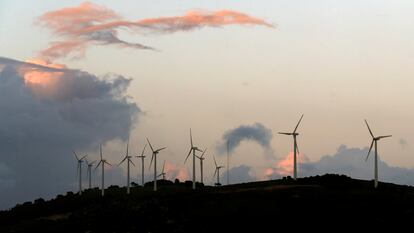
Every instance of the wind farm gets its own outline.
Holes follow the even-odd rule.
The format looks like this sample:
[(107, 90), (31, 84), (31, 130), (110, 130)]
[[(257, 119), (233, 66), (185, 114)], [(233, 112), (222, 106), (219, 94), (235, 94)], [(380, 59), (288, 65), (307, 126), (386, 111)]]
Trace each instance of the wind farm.
[(0, 9), (0, 232), (258, 232), (311, 230), (350, 231), (367, 228), (371, 231), (383, 230), (387, 226), (409, 228), (414, 219), (414, 145), (413, 105), (414, 67), (411, 62), (414, 51), (412, 27), (414, 2), (401, 0), (387, 1), (253, 1), (113, 1), (109, 0), (75, 1), (43, 1), (1, 0)]

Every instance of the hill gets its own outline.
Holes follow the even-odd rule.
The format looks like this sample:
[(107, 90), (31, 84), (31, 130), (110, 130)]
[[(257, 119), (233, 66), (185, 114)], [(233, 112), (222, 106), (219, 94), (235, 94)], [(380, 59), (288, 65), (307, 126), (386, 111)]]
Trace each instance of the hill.
[(0, 232), (206, 232), (230, 230), (232, 232), (242, 230), (259, 230), (285, 228), (299, 229), (305, 226), (321, 228), (336, 225), (338, 230), (354, 227), (358, 229), (362, 226), (378, 227), (388, 225), (400, 226), (414, 222), (414, 187), (384, 183), (380, 183), (378, 189), (373, 189), (373, 182), (353, 179), (342, 175), (325, 175), (299, 179), (295, 181), (289, 178), (278, 180), (246, 183), (219, 187), (204, 186), (200, 184), (196, 191), (191, 190), (191, 183), (175, 183), (168, 181), (159, 181), (160, 191), (152, 192), (151, 182), (144, 187), (135, 187), (131, 189), (131, 195), (126, 195), (125, 188), (113, 186), (106, 190), (105, 197), (101, 197), (99, 189), (86, 190), (81, 196), (69, 192), (65, 195), (60, 195), (49, 201), (39, 200), (18, 205), (8, 211), (0, 212)]

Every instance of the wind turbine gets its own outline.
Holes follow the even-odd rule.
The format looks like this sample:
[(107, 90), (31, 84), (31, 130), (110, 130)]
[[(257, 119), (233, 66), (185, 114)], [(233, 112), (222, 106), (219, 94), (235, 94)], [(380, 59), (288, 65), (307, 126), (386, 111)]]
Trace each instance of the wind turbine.
[(142, 164), (142, 169), (141, 176), (142, 176), (141, 178), (142, 182), (142, 186), (144, 186), (144, 160), (146, 156), (144, 155), (145, 149), (147, 145), (146, 143), (145, 145), (142, 152), (140, 156), (136, 156), (137, 158), (141, 158)]
[(203, 183), (203, 162), (205, 158), (203, 157), (204, 155), (207, 150), (207, 147), (203, 152), (201, 156), (196, 156), (200, 161), (200, 169), (201, 179), (201, 183)]
[(74, 153), (76, 160), (77, 158), (77, 174), (79, 177), (79, 195), (83, 194), (82, 193), (82, 164), (84, 159), (87, 155), (84, 156), (80, 158), (78, 157), (75, 151), (72, 152)]
[(216, 162), (214, 155), (213, 157), (215, 165), (216, 169), (215, 167), (215, 172), (213, 176), (213, 177), (216, 176), (217, 173), (217, 183), (214, 185), (219, 186), (221, 185), (220, 182), (219, 177), (220, 179), (220, 169), (225, 167), (223, 166), (218, 166)]
[(193, 172), (192, 183), (193, 181), (192, 188), (195, 189), (196, 189), (196, 180), (195, 175), (196, 177), (195, 170), (195, 163), (196, 155), (195, 153), (196, 151), (203, 152), (195, 146), (193, 145), (192, 134), (191, 127), (190, 129), (190, 140), (191, 146), (188, 154), (184, 162), (185, 164), (191, 153), (192, 151), (193, 157)]
[(293, 177), (295, 181), (297, 178), (297, 154), (299, 154), (299, 150), (297, 144), (297, 139), (296, 139), (299, 134), (299, 133), (296, 132), (301, 121), (304, 115), (302, 113), (302, 115), (295, 128), (293, 132), (291, 133), (279, 132), (279, 134), (288, 135), (292, 135), (294, 140), (294, 162), (293, 160), (294, 166)]
[(375, 180), (374, 187), (377, 188), (378, 184), (378, 156), (377, 143), (380, 139), (385, 138), (393, 136), (391, 135), (381, 136), (375, 137), (372, 132), (368, 124), (367, 120), (365, 120), (365, 122), (367, 126), (371, 136), (372, 136), (372, 142), (365, 161), (367, 161), (369, 157), (371, 151), (375, 143), (375, 162), (374, 160), (375, 168)]
[(165, 180), (166, 173), (165, 170), (165, 159), (164, 161), (162, 171), (158, 176), (159, 177), (161, 177), (162, 175), (162, 179)]
[(87, 159), (85, 159), (87, 166), (88, 166), (87, 173), (88, 178), (89, 182), (89, 188), (90, 190), (92, 186), (91, 182), (92, 183), (91, 181), (92, 173), (92, 167), (96, 161), (93, 161), (89, 163)]
[(100, 158), (101, 158), (99, 162), (95, 168), (96, 170), (101, 164), (102, 176), (101, 191), (101, 195), (104, 196), (104, 168), (105, 164), (112, 166), (110, 163), (108, 163), (104, 158), (103, 160), (102, 151), (102, 147), (100, 144)]
[(226, 144), (227, 148), (226, 146), (227, 150), (227, 185), (231, 184), (230, 183), (230, 175), (229, 170), (230, 164), (228, 163), (230, 163), (229, 159), (230, 161), (229, 149), (229, 145), (230, 141), (228, 139), (227, 141), (227, 146)]
[(157, 191), (157, 167), (156, 169), (157, 161), (157, 154), (162, 150), (166, 148), (166, 147), (161, 148), (156, 150), (154, 150), (148, 138), (147, 137), (147, 141), (150, 146), (150, 147), (152, 151), (152, 155), (150, 164), (149, 168), (151, 168), (152, 161), (154, 160), (154, 191)]
[(132, 159), (131, 161), (132, 156), (129, 156), (129, 140), (127, 143), (126, 155), (123, 159), (118, 165), (118, 166), (120, 165), (125, 161), (127, 161), (127, 194), (130, 194), (130, 163), (135, 166), (135, 165), (132, 161)]

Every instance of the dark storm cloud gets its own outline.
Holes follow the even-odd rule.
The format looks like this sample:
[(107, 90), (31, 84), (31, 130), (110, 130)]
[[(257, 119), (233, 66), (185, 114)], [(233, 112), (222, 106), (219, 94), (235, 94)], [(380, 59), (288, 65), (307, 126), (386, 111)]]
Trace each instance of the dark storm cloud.
[[(1, 58), (0, 64), (0, 90), (0, 197), (0, 209), (10, 207), (16, 203), (40, 197), (50, 197), (71, 189), (75, 179), (76, 165), (71, 151), (74, 149), (80, 151), (97, 151), (99, 144), (115, 139), (126, 140), (133, 125), (141, 111), (137, 105), (129, 101), (125, 92), (132, 80), (118, 75), (111, 75), (100, 78), (86, 72), (77, 71), (63, 72), (54, 81), (52, 91), (37, 90), (37, 85), (26, 85), (19, 66), (33, 66), (25, 63)], [(33, 64), (35, 68), (45, 72), (51, 71), (40, 67)]]
[(217, 148), (218, 152), (222, 154), (226, 153), (227, 147), (227, 141), (229, 141), (229, 152), (231, 153), (235, 148), (239, 146), (242, 141), (255, 141), (265, 150), (269, 156), (273, 154), (272, 149), (270, 143), (273, 136), (271, 130), (266, 127), (260, 123), (256, 123), (252, 125), (242, 125), (236, 128), (226, 131), (223, 135), (221, 144)]

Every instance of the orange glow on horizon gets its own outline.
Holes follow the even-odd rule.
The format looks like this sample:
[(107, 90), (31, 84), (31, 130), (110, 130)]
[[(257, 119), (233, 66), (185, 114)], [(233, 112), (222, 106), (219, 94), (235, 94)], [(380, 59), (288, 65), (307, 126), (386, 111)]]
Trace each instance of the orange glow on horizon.
[[(37, 70), (26, 70), (20, 72), (24, 73), (24, 81), (26, 85), (40, 85), (44, 87), (50, 86), (54, 83), (56, 78), (57, 78), (64, 74), (61, 72), (48, 72)], [(54, 64), (47, 60), (46, 60), (39, 58), (34, 58), (36, 59), (30, 59), (25, 62), (30, 63), (44, 66), (46, 67), (62, 69), (62, 68), (66, 68), (66, 66), (62, 64)]]
[(178, 179), (181, 181), (185, 181), (190, 179), (190, 176), (188, 171), (185, 167), (179, 166), (176, 165), (167, 161), (166, 160), (165, 166), (165, 170), (167, 179), (171, 180)]
[[(277, 162), (273, 168), (269, 168), (265, 169), (264, 174), (267, 177), (274, 175), (288, 176), (292, 176), (293, 174), (293, 161), (294, 157), (293, 155), (293, 151), (291, 151), (285, 158)], [(309, 158), (305, 156), (306, 155), (299, 153), (301, 154), (297, 154), (297, 161), (298, 169), (300, 168), (299, 164), (302, 164), (310, 162)]]

